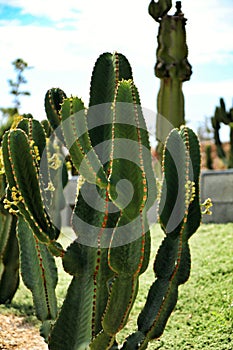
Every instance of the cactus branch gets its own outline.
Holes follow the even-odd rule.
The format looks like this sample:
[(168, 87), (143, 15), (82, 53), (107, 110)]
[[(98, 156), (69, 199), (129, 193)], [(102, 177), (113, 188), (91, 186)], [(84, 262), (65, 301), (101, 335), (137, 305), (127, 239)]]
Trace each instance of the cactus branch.
[(150, 289), (145, 306), (138, 318), (138, 331), (128, 337), (122, 349), (131, 349), (137, 344), (137, 349), (146, 349), (148, 342), (152, 339), (160, 337), (168, 319), (177, 302), (179, 285), (186, 282), (190, 273), (190, 253), (188, 243), (188, 239), (196, 230), (200, 223), (201, 216), (199, 198), (200, 151), (198, 141), (195, 135), (190, 129), (184, 127), (179, 131), (175, 129), (169, 134), (166, 142), (163, 155), (163, 169), (164, 175), (160, 198), (159, 213), (159, 221), (166, 235), (157, 253), (154, 265), (154, 270), (156, 278)]

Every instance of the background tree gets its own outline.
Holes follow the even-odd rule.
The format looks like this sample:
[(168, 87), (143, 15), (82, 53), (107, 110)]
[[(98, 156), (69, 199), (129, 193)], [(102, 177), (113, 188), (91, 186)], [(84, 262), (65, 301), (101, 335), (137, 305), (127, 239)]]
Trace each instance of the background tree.
[(10, 95), (11, 93), (14, 97), (14, 108), (18, 111), (19, 108), (21, 104), (20, 100), (20, 96), (29, 96), (31, 95), (29, 91), (25, 91), (21, 90), (21, 88), (22, 84), (26, 84), (27, 82), (23, 74), (26, 69), (29, 69), (33, 67), (29, 67), (27, 62), (20, 58), (19, 58), (12, 62), (12, 63), (17, 74), (15, 82), (11, 79), (7, 80), (11, 88)]
[(17, 58), (16, 60), (12, 62), (13, 67), (14, 65), (14, 69), (16, 72), (16, 76), (15, 80), (10, 79), (9, 78), (8, 83), (10, 87), (10, 94), (14, 96), (13, 102), (13, 106), (4, 108), (5, 107), (1, 107), (0, 110), (2, 114), (0, 121), (0, 139), (2, 139), (2, 137), (5, 131), (9, 129), (16, 115), (19, 115), (19, 108), (21, 104), (20, 100), (21, 96), (29, 96), (32, 94), (28, 91), (26, 91), (21, 89), (22, 85), (27, 83), (27, 81), (24, 75), (25, 70), (30, 69), (33, 67), (29, 67), (27, 62), (20, 58)]

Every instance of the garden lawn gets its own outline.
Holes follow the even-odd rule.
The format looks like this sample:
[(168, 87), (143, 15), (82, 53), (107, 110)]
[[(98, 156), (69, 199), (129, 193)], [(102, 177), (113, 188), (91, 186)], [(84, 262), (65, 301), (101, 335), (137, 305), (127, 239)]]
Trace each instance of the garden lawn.
[[(203, 349), (224, 350), (233, 349), (233, 228), (233, 224), (217, 225), (207, 224), (209, 225), (202, 225), (190, 240), (190, 245), (192, 257), (192, 268), (190, 277), (187, 283), (179, 287), (179, 299), (177, 305), (168, 322), (163, 335), (160, 339), (152, 342), (148, 347), (149, 350), (163, 349), (170, 350)], [(128, 334), (133, 332), (136, 328), (136, 318), (144, 303), (148, 289), (154, 278), (152, 269), (154, 256), (164, 235), (157, 223), (152, 229), (152, 253), (150, 265), (146, 272), (140, 279), (140, 287), (139, 294), (128, 323), (124, 330), (117, 336), (121, 342)], [(6, 314), (12, 314), (21, 316), (25, 316), (27, 321), (38, 327), (38, 322), (35, 318), (30, 293), (21, 283), (20, 287), (11, 305), (7, 306), (0, 306), (0, 312)], [(59, 272), (60, 280), (57, 292), (59, 305), (61, 305), (70, 277), (65, 274), (62, 269), (61, 264), (59, 264)]]

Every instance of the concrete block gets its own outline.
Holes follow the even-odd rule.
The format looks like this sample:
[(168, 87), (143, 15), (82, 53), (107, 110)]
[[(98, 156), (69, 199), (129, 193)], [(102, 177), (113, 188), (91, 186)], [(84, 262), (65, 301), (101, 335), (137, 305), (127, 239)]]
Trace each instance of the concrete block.
[(211, 198), (213, 205), (211, 209), (213, 215), (203, 215), (203, 223), (222, 223), (233, 222), (233, 169), (220, 171), (216, 170), (203, 171), (201, 174), (201, 200), (203, 203), (206, 198)]

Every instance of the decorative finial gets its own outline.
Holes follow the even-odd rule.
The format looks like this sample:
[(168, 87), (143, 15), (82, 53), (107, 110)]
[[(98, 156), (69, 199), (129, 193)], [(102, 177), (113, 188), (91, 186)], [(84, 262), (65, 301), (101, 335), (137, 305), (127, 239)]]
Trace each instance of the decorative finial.
[(176, 9), (175, 16), (179, 16), (183, 15), (181, 8), (182, 6), (181, 1), (176, 1)]

